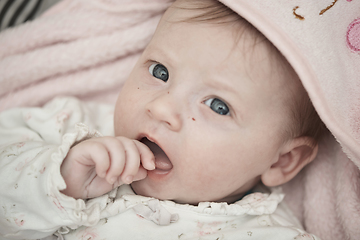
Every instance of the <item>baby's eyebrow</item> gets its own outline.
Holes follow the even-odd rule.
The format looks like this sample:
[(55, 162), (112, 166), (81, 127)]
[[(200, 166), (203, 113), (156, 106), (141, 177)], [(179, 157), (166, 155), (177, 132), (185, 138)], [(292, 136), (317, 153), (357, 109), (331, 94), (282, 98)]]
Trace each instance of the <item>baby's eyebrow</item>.
[(149, 45), (147, 49), (148, 54), (152, 60), (161, 60), (163, 64), (169, 64), (169, 65), (174, 62), (176, 62), (176, 57), (173, 53), (172, 55), (171, 48), (170, 51), (166, 51), (162, 48), (157, 46)]
[(205, 84), (212, 88), (217, 89), (221, 88), (222, 89), (233, 94), (237, 95), (240, 93), (238, 92), (237, 92), (235, 87), (227, 81), (225, 76), (223, 77), (213, 76), (209, 78), (208, 81), (205, 82)]

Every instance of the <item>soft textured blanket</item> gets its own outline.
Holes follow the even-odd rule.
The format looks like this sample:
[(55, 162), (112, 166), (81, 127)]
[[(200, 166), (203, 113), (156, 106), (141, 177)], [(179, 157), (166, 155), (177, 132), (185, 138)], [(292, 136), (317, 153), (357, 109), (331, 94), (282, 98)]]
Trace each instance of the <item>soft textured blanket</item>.
[[(323, 239), (360, 239), (360, 50), (360, 1), (342, 0), (295, 1), (281, 0), (272, 1), (252, 0), (220, 0), (240, 14), (267, 36), (284, 55), (296, 70), (309, 94), (319, 114), (331, 133), (321, 142), (318, 158), (308, 166), (292, 181), (283, 187), (287, 194), (286, 200), (304, 225), (306, 230), (319, 236)], [(31, 106), (40, 105), (58, 95), (72, 95), (84, 100), (93, 100), (114, 103), (118, 92), (142, 50), (150, 39), (162, 14), (172, 1), (166, 0), (64, 0), (38, 19), (0, 34), (0, 110), (18, 106)]]

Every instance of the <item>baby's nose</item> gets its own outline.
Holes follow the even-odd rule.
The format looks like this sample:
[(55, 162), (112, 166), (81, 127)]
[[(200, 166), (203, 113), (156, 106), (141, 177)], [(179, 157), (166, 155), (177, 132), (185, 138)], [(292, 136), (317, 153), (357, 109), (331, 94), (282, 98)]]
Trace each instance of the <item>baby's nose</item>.
[(170, 130), (174, 131), (178, 131), (181, 129), (182, 125), (181, 115), (179, 110), (179, 106), (177, 103), (176, 99), (167, 92), (166, 93), (157, 97), (147, 104), (146, 107), (147, 114), (152, 118), (166, 125)]

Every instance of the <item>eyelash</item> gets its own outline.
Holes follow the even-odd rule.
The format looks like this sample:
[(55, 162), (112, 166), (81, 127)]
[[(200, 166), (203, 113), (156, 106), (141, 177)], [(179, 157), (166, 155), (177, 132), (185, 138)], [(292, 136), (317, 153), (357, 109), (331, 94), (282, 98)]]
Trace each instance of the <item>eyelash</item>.
[[(217, 114), (224, 116), (231, 116), (231, 109), (228, 104), (224, 101), (218, 98), (214, 97), (215, 98), (210, 98), (204, 101), (204, 104), (208, 106), (211, 110)], [(216, 111), (219, 110), (219, 112)], [(217, 108), (219, 109), (216, 109)]]

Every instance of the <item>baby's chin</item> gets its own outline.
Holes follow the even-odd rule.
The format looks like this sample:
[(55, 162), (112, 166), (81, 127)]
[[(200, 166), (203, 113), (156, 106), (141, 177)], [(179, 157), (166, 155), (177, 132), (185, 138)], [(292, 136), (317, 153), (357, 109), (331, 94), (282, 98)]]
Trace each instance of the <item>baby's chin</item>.
[(196, 205), (200, 202), (198, 201), (190, 201), (190, 199), (177, 199), (173, 197), (170, 197), (168, 191), (151, 191), (149, 187), (145, 186), (144, 181), (145, 180), (141, 180), (131, 183), (130, 185), (132, 189), (135, 193), (137, 195), (154, 198), (161, 200), (166, 200), (175, 202), (181, 204), (189, 204)]
[(136, 181), (130, 184), (131, 187), (135, 194), (138, 195), (146, 197), (156, 198), (160, 200), (167, 200), (169, 199), (164, 199), (160, 198), (159, 194), (157, 194), (153, 191), (151, 191), (149, 187), (145, 186), (146, 184), (144, 183), (145, 179), (138, 181)]
[(242, 197), (240, 196), (227, 196), (223, 198), (219, 199), (205, 198), (200, 199), (199, 196), (194, 197), (192, 198), (188, 195), (182, 198), (181, 197), (177, 198), (171, 197), (166, 194), (167, 191), (164, 191), (157, 193), (154, 191), (149, 191), (149, 188), (148, 188), (142, 184), (143, 179), (139, 181), (135, 182), (134, 182), (130, 185), (132, 189), (135, 193), (136, 194), (141, 196), (155, 198), (161, 200), (165, 200), (172, 201), (179, 204), (187, 204), (196, 206), (201, 202), (223, 202), (232, 203)]

